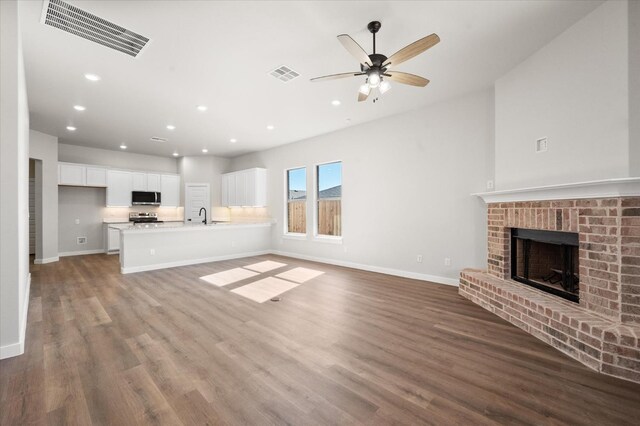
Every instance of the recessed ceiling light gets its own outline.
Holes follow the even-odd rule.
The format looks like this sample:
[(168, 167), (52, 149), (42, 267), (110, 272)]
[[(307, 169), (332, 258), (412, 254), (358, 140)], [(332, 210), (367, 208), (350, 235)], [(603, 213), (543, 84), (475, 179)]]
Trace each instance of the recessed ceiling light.
[(69, 131), (75, 131), (76, 129), (76, 127), (72, 126), (68, 126), (65, 128)]
[(197, 109), (202, 112), (207, 111), (208, 107), (204, 105), (200, 105), (196, 107), (198, 108)]
[(125, 144), (121, 144), (120, 147), (120, 148), (124, 150), (128, 148), (127, 147)]
[(331, 101), (331, 103), (333, 106), (337, 106), (341, 105), (341, 102), (338, 100), (335, 100)]
[(233, 138), (231, 140), (230, 138), (230, 143), (236, 143), (237, 141), (237, 139)]
[(267, 130), (273, 130), (276, 128), (272, 125), (268, 125), (266, 126)]
[(83, 106), (79, 105), (75, 105), (74, 108), (75, 110), (80, 111), (84, 111), (87, 109)]
[(203, 153), (207, 153), (208, 151), (209, 150), (205, 148), (203, 149), (202, 150)]
[(172, 155), (175, 157), (179, 156), (179, 153), (178, 152), (174, 152)]
[(101, 80), (101, 77), (95, 74), (88, 73), (84, 75), (86, 79), (87, 79), (94, 82)]
[(173, 125), (168, 125), (165, 127), (169, 130), (175, 130), (176, 127)]

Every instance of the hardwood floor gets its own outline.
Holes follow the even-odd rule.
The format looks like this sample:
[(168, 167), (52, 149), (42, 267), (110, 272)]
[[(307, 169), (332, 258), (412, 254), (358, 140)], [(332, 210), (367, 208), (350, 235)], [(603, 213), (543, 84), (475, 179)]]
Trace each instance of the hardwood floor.
[[(106, 425), (153, 424), (254, 424), (369, 424), (580, 424), (611, 425), (636, 424), (640, 416), (640, 386), (598, 374), (461, 297), (456, 288), (275, 256), (264, 256), (120, 276), (116, 256), (95, 255), (63, 258), (61, 262), (33, 267), (25, 355), (0, 361), (1, 425), (52, 424)], [(326, 272), (283, 295), (281, 302), (256, 303), (228, 291), (253, 280), (276, 275), (297, 265)], [(199, 277), (264, 260), (280, 261), (289, 265), (223, 288), (200, 281)]]

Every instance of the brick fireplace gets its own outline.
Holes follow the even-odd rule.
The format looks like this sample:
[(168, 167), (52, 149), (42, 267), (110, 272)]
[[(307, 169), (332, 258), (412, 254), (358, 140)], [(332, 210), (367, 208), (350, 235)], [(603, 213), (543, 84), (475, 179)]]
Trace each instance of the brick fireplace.
[[(488, 202), (488, 258), (486, 270), (465, 269), (461, 272), (459, 294), (474, 302), (595, 370), (624, 379), (640, 383), (640, 196), (619, 196), (586, 199), (574, 198), (551, 201), (532, 201)], [(578, 273), (573, 275), (579, 289), (579, 302), (571, 301), (512, 279), (512, 228), (548, 231), (561, 231), (578, 234)]]

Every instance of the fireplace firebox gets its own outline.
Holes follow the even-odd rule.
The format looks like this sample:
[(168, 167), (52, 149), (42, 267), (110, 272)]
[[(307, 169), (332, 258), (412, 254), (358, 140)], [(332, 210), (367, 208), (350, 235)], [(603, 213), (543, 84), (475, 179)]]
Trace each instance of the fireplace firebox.
[(511, 279), (529, 285), (549, 293), (577, 303), (579, 302), (578, 233), (527, 229), (511, 228)]

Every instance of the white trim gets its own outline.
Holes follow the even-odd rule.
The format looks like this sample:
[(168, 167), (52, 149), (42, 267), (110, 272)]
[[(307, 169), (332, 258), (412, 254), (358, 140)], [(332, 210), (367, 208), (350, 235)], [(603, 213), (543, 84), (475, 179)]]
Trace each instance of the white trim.
[(241, 253), (230, 255), (207, 257), (207, 258), (183, 260), (158, 264), (129, 267), (127, 268), (121, 267), (120, 270), (123, 275), (124, 274), (154, 270), (184, 266), (196, 264), (213, 262), (248, 257), (263, 255), (271, 253), (271, 250), (262, 250), (260, 251)]
[(346, 261), (304, 255), (276, 250), (271, 250), (272, 254), (312, 261), (357, 269), (373, 272), (396, 276), (413, 279), (454, 286), (459, 286), (459, 278), (450, 278), (432, 275), (375, 266)]
[(284, 239), (286, 239), (304, 241), (308, 240), (307, 234), (299, 233), (286, 233), (281, 236)]
[(51, 263), (59, 261), (59, 256), (57, 256), (55, 257), (46, 258), (40, 259), (34, 259), (34, 264), (44, 264)]
[(640, 178), (636, 177), (630, 178), (621, 178), (545, 186), (470, 194), (479, 197), (487, 203), (530, 201), (561, 200), (620, 197), (627, 196), (640, 196)]
[(341, 236), (318, 235), (317, 235), (313, 238), (314, 243), (315, 242), (325, 243), (332, 244), (336, 244), (340, 245), (343, 244), (343, 237)]
[(0, 347), (0, 359), (15, 357), (24, 353), (25, 346), (29, 304), (30, 298), (31, 273), (28, 273), (26, 291), (23, 303), (23, 312), (19, 338), (18, 342)]
[(59, 257), (64, 257), (82, 255), (96, 254), (101, 253), (105, 253), (105, 249), (93, 249), (89, 250), (73, 251), (65, 252), (61, 252), (59, 253)]

